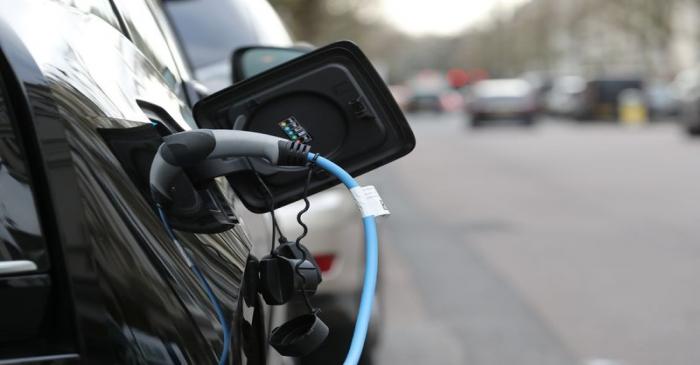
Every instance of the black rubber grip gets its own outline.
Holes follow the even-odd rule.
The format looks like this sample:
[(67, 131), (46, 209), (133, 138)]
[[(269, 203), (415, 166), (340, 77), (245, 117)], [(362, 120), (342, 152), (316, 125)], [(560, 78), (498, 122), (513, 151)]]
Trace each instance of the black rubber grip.
[(162, 156), (164, 160), (173, 165), (178, 166), (191, 166), (205, 159), (214, 149), (216, 145), (216, 139), (211, 131), (201, 130), (203, 131), (195, 131), (181, 132), (164, 137), (164, 142), (162, 150)]
[(311, 148), (310, 146), (299, 142), (286, 141), (282, 140), (278, 142), (279, 153), (277, 165), (282, 166), (304, 166), (307, 161), (307, 155)]
[(151, 185), (150, 186), (150, 190), (152, 199), (159, 205), (163, 207), (167, 208), (171, 206), (173, 202), (171, 197), (163, 195), (155, 186)]

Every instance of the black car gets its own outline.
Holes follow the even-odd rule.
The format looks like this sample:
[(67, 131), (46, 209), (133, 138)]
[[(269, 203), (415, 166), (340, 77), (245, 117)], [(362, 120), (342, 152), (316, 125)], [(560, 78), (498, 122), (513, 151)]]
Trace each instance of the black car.
[(602, 78), (600, 79), (588, 80), (583, 97), (583, 111), (580, 119), (589, 120), (618, 120), (618, 116), (619, 100), (620, 96), (625, 90), (632, 89), (642, 92), (645, 90), (643, 80), (635, 78)]
[[(115, 364), (138, 363), (161, 364), (215, 364), (222, 347), (222, 330), (209, 300), (167, 236), (147, 196), (135, 182), (143, 180), (142, 149), (123, 150), (123, 141), (135, 138), (129, 131), (140, 128), (145, 133), (160, 135), (196, 128), (190, 109), (198, 96), (158, 5), (149, 0), (33, 1), (0, 3), (0, 362)], [(263, 322), (261, 303), (241, 308), (240, 291), (251, 245), (241, 225), (234, 224), (232, 229), (210, 234), (177, 233), (180, 239), (200, 263), (228, 317), (235, 325), (230, 363), (262, 364), (266, 362), (268, 326)], [(226, 183), (210, 189), (221, 208), (232, 214), (232, 194)], [(231, 223), (238, 218), (229, 213)]]
[[(102, 0), (66, 1), (34, 0), (0, 4), (0, 296), (0, 363), (169, 364), (289, 364), (319, 348), (329, 331), (308, 300), (321, 281), (321, 268), (301, 242), (277, 241), (251, 242), (246, 218), (288, 204), (336, 185), (340, 176), (349, 188), (365, 190), (349, 176), (360, 175), (410, 152), (416, 144), (412, 131), (385, 84), (359, 47), (347, 41), (328, 45), (205, 98), (203, 90), (193, 82), (158, 0)], [(368, 268), (358, 320), (360, 329), (369, 327), (375, 289), (378, 249), (374, 218), (384, 205), (374, 192), (372, 200), (358, 199), (365, 225)], [(308, 312), (289, 320), (282, 310), (272, 317), (270, 307), (281, 308), (299, 297), (306, 298)], [(348, 356), (354, 364), (362, 353), (365, 330), (358, 331)], [(274, 247), (258, 259), (251, 248), (266, 248)], [(333, 113), (316, 113), (321, 107)], [(325, 157), (342, 163), (340, 168)]]

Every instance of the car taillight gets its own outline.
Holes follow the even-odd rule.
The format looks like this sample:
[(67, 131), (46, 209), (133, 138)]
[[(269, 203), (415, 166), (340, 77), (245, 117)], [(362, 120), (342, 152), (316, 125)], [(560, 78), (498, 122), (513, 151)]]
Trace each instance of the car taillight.
[(331, 270), (334, 262), (335, 256), (336, 255), (330, 254), (322, 254), (318, 255), (315, 255), (314, 257), (322, 273), (325, 273)]

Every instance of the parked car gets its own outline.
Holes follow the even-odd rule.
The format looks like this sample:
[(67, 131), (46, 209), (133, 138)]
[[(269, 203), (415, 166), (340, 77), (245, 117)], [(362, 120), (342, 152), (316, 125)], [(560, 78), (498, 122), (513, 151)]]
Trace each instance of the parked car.
[(215, 92), (232, 84), (231, 58), (233, 50), (241, 47), (259, 45), (283, 47), (292, 47), (292, 40), (279, 16), (266, 0), (161, 0), (166, 13), (169, 18), (196, 79), (208, 88), (210, 92)]
[[(215, 364), (224, 342), (215, 310), (169, 238), (153, 208), (144, 174), (150, 163), (143, 155), (150, 144), (145, 136), (159, 141), (161, 135), (196, 128), (189, 108), (196, 97), (187, 68), (155, 2), (148, 0), (54, 1), (0, 2), (0, 261), (0, 363), (165, 364)], [(268, 326), (260, 303), (241, 309), (240, 294), (251, 244), (242, 225), (220, 233), (196, 234), (179, 231), (179, 238), (199, 263), (226, 313), (238, 313), (233, 330), (236, 341), (231, 352), (232, 363), (262, 364), (266, 362)], [(232, 193), (225, 183), (210, 188), (222, 210), (232, 205)], [(133, 143), (143, 137), (143, 143)]]
[(455, 111), (461, 109), (463, 105), (463, 99), (460, 93), (451, 87), (445, 76), (433, 70), (424, 70), (419, 73), (407, 83), (408, 91), (404, 108), (408, 112), (430, 111), (438, 113), (449, 111)]
[[(210, 88), (217, 90), (270, 68), (283, 61), (263, 63), (281, 52), (277, 48), (268, 53), (261, 49), (259, 57), (246, 61), (249, 67), (236, 77), (231, 71), (233, 50), (255, 45), (289, 48), (289, 58), (300, 55), (311, 49), (306, 46), (292, 47), (291, 37), (276, 13), (265, 0), (200, 0), (180, 1), (163, 1), (164, 7), (189, 59), (198, 80)], [(320, 317), (333, 329), (333, 333), (320, 349), (303, 360), (303, 364), (326, 363), (341, 363), (355, 324), (355, 313), (362, 285), (362, 265), (364, 258), (362, 239), (363, 228), (361, 222), (354, 218), (357, 213), (356, 205), (344, 187), (338, 186), (309, 197), (311, 207), (304, 217), (304, 221), (311, 228), (304, 242), (320, 265), (324, 281), (312, 301), (321, 309)], [(294, 239), (302, 230), (296, 220), (296, 215), (303, 206), (303, 202), (299, 202), (277, 209), (276, 215), (281, 227), (287, 238)], [(365, 357), (369, 359), (379, 336), (380, 312), (381, 304), (377, 303), (373, 316), (372, 326), (365, 349)], [(280, 308), (295, 315), (306, 310), (304, 303), (298, 302), (288, 308)], [(256, 223), (260, 226), (273, 224), (270, 216), (247, 217), (249, 222), (264, 218), (264, 224)], [(221, 36), (235, 31), (237, 35), (230, 37)], [(256, 238), (260, 240), (267, 240), (266, 236)], [(382, 292), (378, 292), (379, 302)], [(271, 232), (267, 229), (258, 231)]]
[(700, 136), (700, 66), (697, 66), (683, 71), (678, 74), (674, 80), (673, 85), (679, 99), (679, 118), (684, 127), (685, 131), (692, 136)]
[(469, 91), (467, 107), (468, 111), (471, 116), (471, 127), (478, 127), (496, 119), (505, 120), (514, 120), (524, 125), (530, 125), (534, 123), (536, 104), (534, 92), (528, 82), (520, 79), (490, 79), (476, 83)]
[(547, 97), (553, 85), (553, 78), (549, 72), (543, 71), (529, 71), (522, 74), (518, 77), (528, 82), (532, 88), (535, 96), (536, 111), (539, 113), (545, 112), (547, 108)]
[(581, 118), (584, 113), (585, 100), (586, 82), (582, 77), (574, 76), (562, 76), (554, 80), (551, 87), (546, 96), (546, 109), (548, 113), (559, 116), (576, 119)]
[(646, 88), (645, 99), (652, 119), (660, 119), (660, 118), (677, 116), (679, 114), (680, 104), (678, 95), (672, 85), (662, 82), (655, 82), (647, 84)]
[(631, 89), (639, 90), (643, 94), (645, 91), (643, 80), (637, 78), (601, 78), (588, 81), (586, 87), (583, 112), (581, 119), (594, 120), (618, 120), (619, 101), (620, 95), (623, 91)]

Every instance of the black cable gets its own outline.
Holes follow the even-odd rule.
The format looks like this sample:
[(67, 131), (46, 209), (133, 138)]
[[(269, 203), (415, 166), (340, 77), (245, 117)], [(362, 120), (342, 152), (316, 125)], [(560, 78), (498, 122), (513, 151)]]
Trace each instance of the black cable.
[(308, 227), (302, 220), (302, 215), (308, 211), (310, 207), (310, 203), (308, 199), (308, 190), (312, 176), (315, 162), (319, 155), (317, 153), (307, 165), (308, 170), (303, 193), (303, 200), (305, 204), (304, 208), (300, 210), (296, 217), (297, 221), (304, 231), (296, 238), (295, 243), (296, 248), (301, 252), (302, 258), (295, 266), (295, 271), (302, 281), (302, 293), (307, 307), (311, 313), (315, 313), (316, 311), (311, 304), (307, 293), (305, 289), (306, 280), (300, 271), (300, 266), (307, 260), (306, 251), (301, 245), (301, 240), (308, 234)]
[(246, 161), (256, 177), (258, 181), (262, 186), (267, 194), (268, 206), (271, 215), (272, 225), (272, 232), (271, 247), (270, 251), (271, 255), (275, 255), (274, 248), (275, 250), (275, 233), (277, 232), (279, 235), (279, 242), (282, 243), (287, 242), (287, 238), (283, 234), (280, 228), (276, 219), (275, 208), (275, 198), (268, 186), (264, 181), (257, 170), (252, 163), (249, 158), (246, 157)]
[(307, 164), (308, 171), (303, 193), (303, 199), (305, 206), (297, 215), (297, 221), (304, 231), (299, 235), (295, 241), (296, 244), (299, 245), (301, 240), (306, 236), (308, 232), (308, 228), (306, 224), (301, 220), (302, 215), (308, 211), (310, 207), (310, 203), (308, 199), (308, 190), (310, 183), (313, 171), (313, 167), (318, 156), (317, 153), (312, 160)]
[[(308, 227), (301, 219), (303, 214), (308, 211), (310, 207), (310, 203), (308, 199), (308, 190), (313, 172), (313, 167), (319, 154), (316, 154), (312, 160), (307, 165), (308, 171), (303, 193), (303, 198), (305, 205), (303, 209), (297, 214), (297, 221), (303, 229), (302, 234), (298, 236), (295, 242), (295, 246), (302, 253), (302, 258), (295, 266), (295, 272), (300, 278), (302, 282), (302, 293), (307, 307), (311, 313), (315, 313), (316, 311), (311, 304), (308, 294), (304, 288), (306, 284), (306, 280), (300, 271), (300, 267), (307, 259), (306, 251), (301, 247), (301, 241), (308, 233)], [(256, 178), (266, 192), (268, 197), (268, 204), (272, 220), (272, 232), (271, 255), (275, 255), (275, 232), (279, 233), (280, 237), (280, 243), (287, 242), (287, 238), (282, 233), (276, 219), (275, 210), (275, 200), (274, 196), (269, 188), (253, 165), (249, 158), (246, 159)]]

